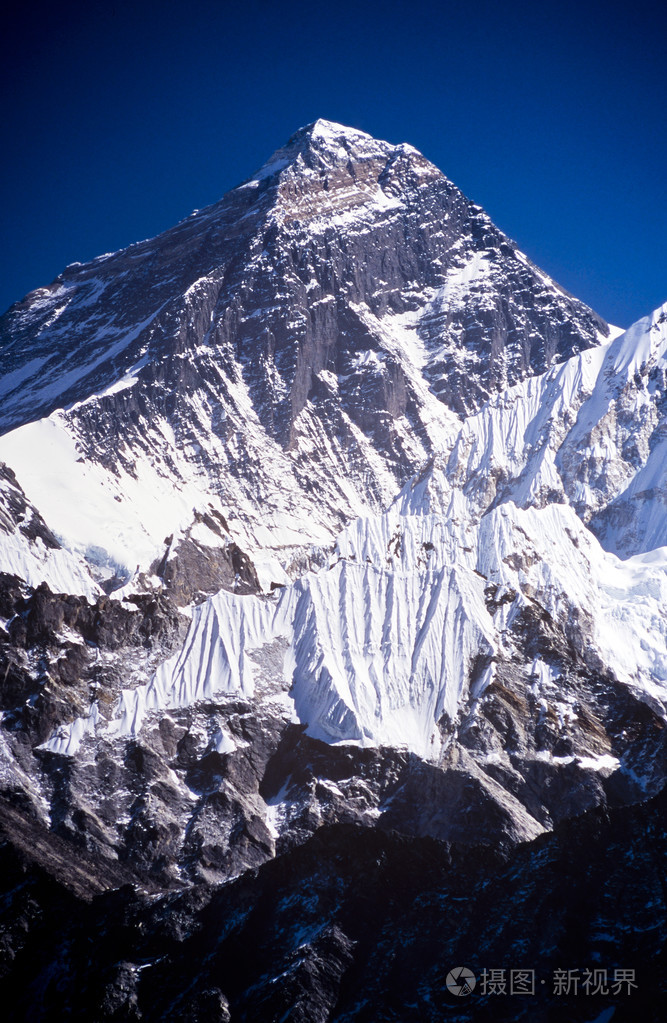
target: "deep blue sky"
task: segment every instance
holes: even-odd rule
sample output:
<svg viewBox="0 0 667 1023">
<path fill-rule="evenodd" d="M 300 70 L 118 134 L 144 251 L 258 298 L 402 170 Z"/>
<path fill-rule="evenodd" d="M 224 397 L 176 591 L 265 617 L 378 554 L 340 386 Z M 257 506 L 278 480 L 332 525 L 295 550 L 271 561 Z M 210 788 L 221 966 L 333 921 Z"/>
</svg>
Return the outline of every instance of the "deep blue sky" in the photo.
<svg viewBox="0 0 667 1023">
<path fill-rule="evenodd" d="M 164 230 L 194 209 L 207 205 L 250 174 L 300 126 L 320 116 L 352 125 L 393 142 L 409 141 L 434 162 L 544 269 L 613 323 L 626 326 L 667 299 L 667 16 L 662 5 L 640 1 L 620 7 L 608 2 L 394 2 L 275 3 L 263 0 L 141 3 L 93 4 L 23 5 L 0 43 L 0 72 L 3 130 L 0 310 L 51 279 L 70 261 L 83 261 Z"/>
</svg>

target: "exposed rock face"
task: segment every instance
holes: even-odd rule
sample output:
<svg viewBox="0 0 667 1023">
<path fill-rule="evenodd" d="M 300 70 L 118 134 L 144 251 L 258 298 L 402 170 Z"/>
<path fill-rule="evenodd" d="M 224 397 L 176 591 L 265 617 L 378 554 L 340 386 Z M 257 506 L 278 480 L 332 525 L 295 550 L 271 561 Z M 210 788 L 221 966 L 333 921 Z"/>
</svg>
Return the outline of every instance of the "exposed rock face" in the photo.
<svg viewBox="0 0 667 1023">
<path fill-rule="evenodd" d="M 213 591 L 224 589 L 241 594 L 258 592 L 261 588 L 257 573 L 250 559 L 229 536 L 228 526 L 223 516 L 211 509 L 207 514 L 195 511 L 193 526 L 183 530 L 175 542 L 173 535 L 165 539 L 165 550 L 162 558 L 151 566 L 154 577 L 160 580 L 165 589 L 180 607 L 193 601 L 198 603 Z M 209 533 L 209 543 L 203 543 L 197 538 L 198 526 L 203 526 Z M 113 593 L 113 581 L 108 588 Z"/>
<path fill-rule="evenodd" d="M 0 463 L 0 498 L 3 502 L 0 506 L 0 527 L 4 533 L 10 533 L 17 528 L 25 539 L 33 542 L 39 539 L 47 549 L 56 550 L 60 548 L 60 544 L 44 522 L 36 509 L 31 509 L 19 484 L 14 473 L 9 466 Z"/>
<path fill-rule="evenodd" d="M 143 678 L 153 670 L 183 638 L 186 622 L 166 596 L 138 595 L 124 604 L 104 596 L 99 597 L 94 605 L 82 597 L 53 594 L 45 583 L 31 591 L 16 577 L 0 574 L 0 612 L 5 624 L 0 630 L 0 689 L 5 729 L 27 733 L 36 744 L 43 742 L 57 726 L 82 713 L 87 714 L 92 701 L 109 702 L 133 678 Z"/>
</svg>

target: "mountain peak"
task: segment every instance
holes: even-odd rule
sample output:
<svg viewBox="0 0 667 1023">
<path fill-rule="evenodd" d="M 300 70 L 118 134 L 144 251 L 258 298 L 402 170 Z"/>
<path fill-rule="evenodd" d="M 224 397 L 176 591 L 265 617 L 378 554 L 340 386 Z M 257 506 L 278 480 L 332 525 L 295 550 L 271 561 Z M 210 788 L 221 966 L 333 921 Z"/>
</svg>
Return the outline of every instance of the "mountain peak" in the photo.
<svg viewBox="0 0 667 1023">
<path fill-rule="evenodd" d="M 283 146 L 276 150 L 265 164 L 257 171 L 252 180 L 259 181 L 272 177 L 289 166 L 294 164 L 300 159 L 309 166 L 329 167 L 342 161 L 365 159 L 388 159 L 391 154 L 400 151 L 418 153 L 413 148 L 404 144 L 397 146 L 375 138 L 366 132 L 321 118 L 295 131 Z"/>
<path fill-rule="evenodd" d="M 356 142 L 376 142 L 372 135 L 355 128 L 346 126 L 340 123 L 318 118 L 317 120 L 302 128 L 294 136 L 304 135 L 325 143 L 329 142 L 334 143 L 344 140 Z"/>
</svg>

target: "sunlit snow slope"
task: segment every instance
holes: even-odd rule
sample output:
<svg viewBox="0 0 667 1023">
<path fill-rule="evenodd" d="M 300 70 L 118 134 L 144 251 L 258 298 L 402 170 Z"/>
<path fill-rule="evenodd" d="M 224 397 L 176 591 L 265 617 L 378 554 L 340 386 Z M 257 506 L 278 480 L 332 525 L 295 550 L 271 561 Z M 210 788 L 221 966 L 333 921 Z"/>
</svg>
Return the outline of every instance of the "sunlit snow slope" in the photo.
<svg viewBox="0 0 667 1023">
<path fill-rule="evenodd" d="M 448 501 L 452 488 L 460 488 L 477 514 L 509 499 L 518 505 L 543 507 L 553 502 L 569 504 L 598 537 L 605 548 L 625 556 L 639 554 L 667 544 L 667 304 L 631 327 L 627 332 L 491 399 L 480 413 L 468 419 L 453 442 L 437 457 L 434 471 L 404 488 L 400 505 L 405 510 Z"/>
</svg>

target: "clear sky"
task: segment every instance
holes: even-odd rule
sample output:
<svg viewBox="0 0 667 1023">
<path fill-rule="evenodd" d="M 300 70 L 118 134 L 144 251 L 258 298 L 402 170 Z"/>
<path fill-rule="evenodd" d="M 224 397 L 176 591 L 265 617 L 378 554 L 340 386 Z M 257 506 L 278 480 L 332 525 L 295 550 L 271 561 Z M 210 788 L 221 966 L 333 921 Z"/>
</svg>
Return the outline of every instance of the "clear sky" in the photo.
<svg viewBox="0 0 667 1023">
<path fill-rule="evenodd" d="M 335 0 L 329 3 L 204 0 L 92 4 L 65 1 L 42 9 L 32 4 L 14 5 L 13 23 L 3 29 L 0 53 L 2 118 L 0 310 L 53 278 L 71 261 L 82 261 L 151 236 L 215 200 L 261 165 L 296 129 L 320 116 L 359 128 L 392 142 L 409 141 L 434 162 L 545 270 L 612 322 L 624 327 L 667 300 L 667 13 L 660 3 L 564 2 L 388 2 Z"/>
</svg>

